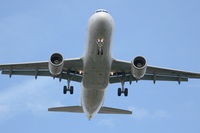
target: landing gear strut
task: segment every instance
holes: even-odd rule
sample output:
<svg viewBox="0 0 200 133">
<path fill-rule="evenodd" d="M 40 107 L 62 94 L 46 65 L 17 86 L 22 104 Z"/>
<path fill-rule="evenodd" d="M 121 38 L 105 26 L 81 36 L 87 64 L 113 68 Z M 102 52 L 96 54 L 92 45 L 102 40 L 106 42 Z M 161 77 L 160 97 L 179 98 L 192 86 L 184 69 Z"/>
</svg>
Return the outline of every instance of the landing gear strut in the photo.
<svg viewBox="0 0 200 133">
<path fill-rule="evenodd" d="M 67 91 L 69 91 L 71 95 L 74 93 L 74 87 L 72 86 L 70 86 L 70 80 L 68 80 L 68 86 L 64 86 L 63 89 L 63 94 L 67 94 Z"/>
<path fill-rule="evenodd" d="M 118 96 L 122 96 L 121 95 L 123 92 L 124 96 L 128 96 L 128 88 L 124 88 L 124 82 L 122 82 L 122 88 L 118 88 Z"/>
</svg>

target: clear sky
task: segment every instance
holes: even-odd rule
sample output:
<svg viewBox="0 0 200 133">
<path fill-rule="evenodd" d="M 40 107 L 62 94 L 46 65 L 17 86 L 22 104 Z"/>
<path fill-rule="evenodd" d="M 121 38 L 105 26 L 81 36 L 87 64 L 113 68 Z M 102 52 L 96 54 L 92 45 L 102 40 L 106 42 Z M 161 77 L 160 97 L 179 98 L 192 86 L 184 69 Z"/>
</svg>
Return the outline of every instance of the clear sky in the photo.
<svg viewBox="0 0 200 133">
<path fill-rule="evenodd" d="M 194 0 L 102 0 L 98 1 L 94 0 L 34 0 L 30 1 L 24 0 L 0 0 L 0 64 L 7 63 L 15 63 L 48 60 L 49 56 L 54 52 L 59 52 L 63 54 L 65 58 L 79 57 L 83 55 L 86 39 L 86 33 L 88 18 L 93 14 L 96 9 L 103 8 L 108 10 L 115 20 L 115 27 L 113 41 L 112 54 L 114 58 L 130 61 L 136 56 L 141 55 L 146 57 L 149 65 L 153 65 L 197 72 L 200 72 L 200 7 L 200 0 Z M 32 77 L 14 76 L 10 79 L 8 76 L 0 75 L 0 133 L 11 133 L 15 132 L 24 133 L 49 132 L 47 133 L 76 132 L 89 132 L 102 133 L 111 132 L 120 133 L 124 132 L 145 133 L 186 133 L 190 132 L 195 133 L 200 133 L 200 80 L 190 80 L 190 82 L 179 85 L 175 82 L 158 82 L 154 85 L 151 81 L 141 81 L 132 85 L 126 84 L 129 89 L 129 97 L 117 97 L 117 89 L 121 84 L 109 85 L 106 92 L 105 106 L 127 109 L 133 109 L 134 115 L 98 115 L 90 121 L 87 120 L 84 114 L 56 113 L 46 111 L 48 107 L 68 105 L 80 105 L 80 83 L 72 83 L 75 87 L 75 94 L 72 96 L 62 94 L 62 88 L 67 82 L 65 81 L 59 82 L 50 78 L 39 77 L 37 81 Z"/>
</svg>

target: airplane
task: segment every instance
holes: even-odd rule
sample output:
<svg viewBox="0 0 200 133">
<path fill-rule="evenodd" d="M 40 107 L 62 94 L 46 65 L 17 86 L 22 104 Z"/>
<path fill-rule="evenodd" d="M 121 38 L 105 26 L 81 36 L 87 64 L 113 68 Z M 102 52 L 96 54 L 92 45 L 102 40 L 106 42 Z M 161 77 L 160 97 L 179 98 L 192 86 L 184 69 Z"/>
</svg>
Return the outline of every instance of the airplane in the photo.
<svg viewBox="0 0 200 133">
<path fill-rule="evenodd" d="M 132 111 L 122 109 L 106 107 L 103 106 L 106 88 L 107 88 L 108 84 L 121 83 L 121 87 L 117 91 L 117 95 L 120 96 L 123 94 L 124 96 L 128 96 L 128 90 L 125 86 L 125 82 L 129 82 L 130 84 L 134 81 L 145 80 L 151 80 L 154 84 L 157 81 L 175 81 L 179 83 L 188 81 L 189 78 L 198 79 L 200 78 L 200 73 L 189 72 L 177 70 L 158 67 L 147 65 L 147 61 L 143 56 L 139 56 L 135 57 L 132 61 L 124 61 L 112 58 L 111 53 L 111 46 L 113 27 L 114 20 L 107 10 L 102 9 L 98 9 L 89 19 L 88 25 L 86 49 L 83 57 L 70 59 L 64 59 L 63 55 L 59 53 L 53 53 L 50 57 L 49 61 L 33 62 L 29 63 L 9 64 L 4 64 L 0 65 L 0 71 L 4 74 L 11 76 L 13 75 L 17 75 L 34 76 L 36 80 L 38 76 L 46 76 L 50 77 L 57 78 L 61 81 L 62 79 L 67 81 L 67 85 L 63 87 L 63 93 L 66 94 L 68 92 L 73 95 L 74 91 L 74 87 L 69 84 L 73 81 L 81 83 L 81 93 L 80 97 L 81 101 L 81 106 L 71 106 L 57 107 L 49 108 L 48 111 L 64 112 L 85 113 L 89 120 L 90 119 L 97 113 L 108 114 L 132 114 Z"/>
</svg>

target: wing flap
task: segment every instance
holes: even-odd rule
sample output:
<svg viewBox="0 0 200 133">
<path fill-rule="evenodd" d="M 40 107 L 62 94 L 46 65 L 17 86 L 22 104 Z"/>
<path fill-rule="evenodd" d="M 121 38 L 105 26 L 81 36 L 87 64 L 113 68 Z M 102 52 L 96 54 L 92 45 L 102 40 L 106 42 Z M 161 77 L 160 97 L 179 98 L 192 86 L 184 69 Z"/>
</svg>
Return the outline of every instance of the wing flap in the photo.
<svg viewBox="0 0 200 133">
<path fill-rule="evenodd" d="M 156 75 L 158 76 L 150 75 L 146 75 L 140 80 L 144 80 L 159 81 L 172 81 L 183 82 L 187 82 L 188 80 L 188 78 L 182 77 L 168 76 Z M 111 76 L 110 79 L 110 83 L 118 83 L 122 81 L 128 82 L 131 81 L 136 81 L 136 79 L 130 74 L 126 75 L 125 77 L 119 76 Z"/>
<path fill-rule="evenodd" d="M 13 71 L 7 70 L 2 70 L 2 74 L 8 75 L 12 76 L 10 75 L 17 75 L 32 76 L 36 76 L 34 77 L 41 76 L 45 76 L 52 77 L 52 75 L 50 74 L 48 70 L 25 70 L 21 71 L 23 70 L 11 70 Z M 64 73 L 64 71 L 61 75 L 54 77 L 56 78 L 63 79 L 67 79 L 65 80 L 70 79 L 72 81 L 81 82 L 82 80 L 82 75 L 73 73 Z"/>
<path fill-rule="evenodd" d="M 12 71 L 8 70 L 2 70 L 2 74 L 9 75 L 9 74 L 14 75 L 18 75 L 33 76 L 50 76 L 52 75 L 48 72 L 50 71 L 42 70 L 34 70 L 36 71 L 30 70 L 22 70 L 24 71 L 20 70 L 10 70 Z"/>
</svg>

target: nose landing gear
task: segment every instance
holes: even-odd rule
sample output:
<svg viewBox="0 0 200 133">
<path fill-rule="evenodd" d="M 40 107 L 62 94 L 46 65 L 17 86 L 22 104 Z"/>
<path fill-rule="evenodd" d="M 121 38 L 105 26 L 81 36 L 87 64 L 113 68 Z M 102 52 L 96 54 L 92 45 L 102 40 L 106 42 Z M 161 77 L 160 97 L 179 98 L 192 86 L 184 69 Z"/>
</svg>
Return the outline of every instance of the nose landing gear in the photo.
<svg viewBox="0 0 200 133">
<path fill-rule="evenodd" d="M 104 38 L 98 38 L 96 42 L 97 44 L 97 48 L 98 46 L 97 51 L 97 55 L 103 55 L 103 50 Z"/>
</svg>

